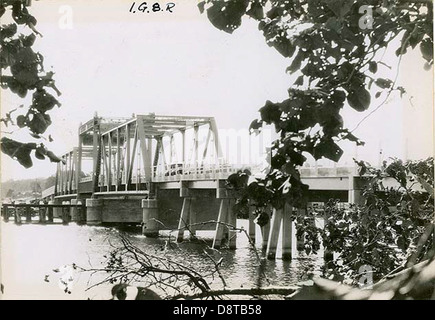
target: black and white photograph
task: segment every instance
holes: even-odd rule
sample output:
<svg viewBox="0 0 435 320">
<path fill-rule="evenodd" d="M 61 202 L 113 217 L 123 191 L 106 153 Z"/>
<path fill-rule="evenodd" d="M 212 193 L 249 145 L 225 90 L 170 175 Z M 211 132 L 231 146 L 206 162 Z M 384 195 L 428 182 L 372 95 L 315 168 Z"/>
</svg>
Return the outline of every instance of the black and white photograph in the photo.
<svg viewBox="0 0 435 320">
<path fill-rule="evenodd" d="M 292 300 L 435 300 L 434 116 L 433 0 L 424 0 L 96 0 L 0 0 L 1 138 L 0 300 L 166 300 L 169 306 L 161 308 L 162 316 L 208 317 L 267 316 L 273 311 L 268 302 L 290 305 Z"/>
</svg>

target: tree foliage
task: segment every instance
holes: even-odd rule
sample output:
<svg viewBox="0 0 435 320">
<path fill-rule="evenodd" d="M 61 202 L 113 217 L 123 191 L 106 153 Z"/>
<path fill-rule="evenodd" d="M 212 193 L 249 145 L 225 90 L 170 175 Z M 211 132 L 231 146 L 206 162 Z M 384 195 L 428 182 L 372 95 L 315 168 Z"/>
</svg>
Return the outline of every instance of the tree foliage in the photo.
<svg viewBox="0 0 435 320">
<path fill-rule="evenodd" d="M 375 87 L 379 88 L 375 98 L 387 97 L 395 90 L 404 93 L 404 88 L 397 86 L 395 79 L 387 79 L 377 76 L 381 68 L 390 68 L 383 60 L 383 54 L 394 39 L 399 39 L 395 54 L 400 57 L 410 49 L 419 47 L 426 67 L 433 65 L 433 14 L 431 1 L 377 0 L 358 1 L 350 0 L 302 0 L 298 1 L 258 0 L 234 0 L 222 1 L 206 0 L 200 2 L 199 8 L 218 29 L 231 33 L 240 26 L 245 16 L 258 21 L 258 29 L 262 32 L 268 45 L 275 48 L 284 57 L 291 59 L 287 71 L 298 77 L 288 91 L 288 99 L 280 102 L 267 101 L 260 110 L 260 119 L 252 121 L 251 130 L 261 129 L 264 124 L 274 126 L 280 138 L 272 144 L 270 171 L 264 180 L 258 182 L 263 194 L 270 194 L 269 201 L 275 207 L 282 206 L 284 197 L 294 204 L 295 196 L 302 194 L 308 189 L 300 183 L 298 169 L 310 154 L 315 160 L 323 158 L 338 161 L 344 152 L 336 142 L 347 139 L 359 145 L 364 144 L 344 124 L 342 110 L 349 107 L 359 112 L 368 110 L 373 100 L 369 90 Z M 257 195 L 260 190 L 253 186 Z"/>
<path fill-rule="evenodd" d="M 9 12 L 12 23 L 0 25 L 0 41 L 1 49 L 0 53 L 1 79 L 1 85 L 3 89 L 8 89 L 21 98 L 25 98 L 28 94 L 32 94 L 32 99 L 24 114 L 13 117 L 13 112 L 24 106 L 19 106 L 7 113 L 1 119 L 5 127 L 14 126 L 28 129 L 30 136 L 37 140 L 41 140 L 47 129 L 51 124 L 51 118 L 48 112 L 56 106 L 61 106 L 53 94 L 60 95 L 53 79 L 54 72 L 45 72 L 43 64 L 44 58 L 39 52 L 35 52 L 32 47 L 37 37 L 41 35 L 35 28 L 37 21 L 29 12 L 26 5 L 28 1 L 18 0 L 2 0 L 0 6 L 0 17 L 5 18 Z M 35 142 L 20 142 L 7 137 L 1 137 L 1 151 L 17 161 L 27 169 L 33 165 L 31 153 L 33 152 L 36 158 L 41 160 L 47 158 L 54 162 L 60 162 L 59 158 L 46 148 L 43 143 Z"/>
</svg>

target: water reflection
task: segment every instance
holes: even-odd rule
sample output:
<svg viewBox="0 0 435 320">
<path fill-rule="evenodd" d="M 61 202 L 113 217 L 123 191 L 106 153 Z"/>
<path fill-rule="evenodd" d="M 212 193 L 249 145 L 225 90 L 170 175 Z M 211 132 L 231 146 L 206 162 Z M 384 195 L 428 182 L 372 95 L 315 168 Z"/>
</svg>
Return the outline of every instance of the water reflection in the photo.
<svg viewBox="0 0 435 320">
<path fill-rule="evenodd" d="M 92 275 L 81 273 L 74 274 L 74 286 L 70 294 L 64 292 L 59 284 L 60 272 L 52 271 L 73 263 L 88 268 L 101 268 L 105 266 L 108 252 L 120 245 L 119 233 L 127 233 L 133 244 L 139 247 L 143 251 L 155 254 L 165 254 L 168 258 L 191 266 L 200 271 L 210 271 L 214 264 L 210 257 L 216 262 L 222 258 L 221 271 L 229 287 L 245 287 L 275 285 L 286 286 L 305 279 L 310 271 L 318 274 L 322 261 L 318 256 L 314 257 L 296 253 L 291 261 L 258 259 L 253 248 L 252 249 L 244 234 L 238 234 L 237 250 L 212 250 L 208 247 L 211 245 L 210 234 L 200 232 L 200 241 L 195 243 L 187 241 L 180 244 L 169 242 L 167 236 L 156 239 L 147 238 L 141 235 L 139 230 L 120 230 L 115 228 L 84 226 L 79 226 L 73 223 L 67 226 L 59 224 L 53 225 L 24 224 L 20 226 L 2 222 L 0 226 L 2 281 L 5 287 L 4 299 L 109 299 L 111 285 L 105 284 L 86 290 L 91 286 L 105 279 L 106 274 L 96 274 Z M 223 284 L 217 275 L 212 282 L 212 287 L 217 287 Z M 238 226 L 247 227 L 247 222 L 239 219 Z M 260 239 L 257 235 L 257 248 L 261 255 Z M 281 256 L 278 250 L 277 257 Z"/>
</svg>

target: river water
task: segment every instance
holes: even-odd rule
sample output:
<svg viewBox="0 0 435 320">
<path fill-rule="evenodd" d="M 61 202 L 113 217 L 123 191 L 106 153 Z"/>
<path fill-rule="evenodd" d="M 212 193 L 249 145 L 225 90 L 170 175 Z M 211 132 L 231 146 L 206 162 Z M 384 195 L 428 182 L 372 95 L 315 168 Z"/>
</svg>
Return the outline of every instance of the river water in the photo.
<svg viewBox="0 0 435 320">
<path fill-rule="evenodd" d="M 67 266 L 73 263 L 87 269 L 104 267 L 106 262 L 105 256 L 119 243 L 120 230 L 116 228 L 87 226 L 73 223 L 63 226 L 60 222 L 49 225 L 40 225 L 35 221 L 31 224 L 16 225 L 12 222 L 6 223 L 2 221 L 0 226 L 2 282 L 4 286 L 3 299 L 48 299 L 53 300 L 76 299 L 109 299 L 112 285 L 104 284 L 88 289 L 88 288 L 104 279 L 106 273 L 99 273 L 92 275 L 88 272 L 72 272 Z M 266 276 L 270 285 L 287 286 L 306 279 L 308 273 L 318 274 L 322 263 L 321 254 L 314 256 L 308 256 L 293 249 L 293 258 L 290 262 L 281 260 L 279 247 L 276 260 L 264 260 L 261 264 L 244 233 L 238 233 L 236 250 L 223 249 L 213 255 L 216 260 L 222 258 L 221 272 L 229 287 L 245 287 L 260 285 L 267 286 Z M 179 244 L 173 243 L 168 249 L 166 236 L 156 239 L 147 238 L 141 235 L 139 230 L 124 231 L 134 244 L 146 252 L 164 254 L 167 258 L 182 262 L 187 262 L 193 267 L 201 269 L 212 267 L 211 261 L 204 252 L 205 244 L 186 241 Z M 71 275 L 71 293 L 64 292 L 65 287 L 60 284 L 60 278 L 65 279 L 65 275 Z M 258 227 L 256 246 L 261 255 L 261 239 Z M 248 220 L 237 220 L 238 227 L 248 228 Z M 209 240 L 211 233 L 199 232 L 199 239 Z M 215 279 L 216 287 L 220 280 Z M 294 248 L 297 241 L 293 241 Z"/>
</svg>

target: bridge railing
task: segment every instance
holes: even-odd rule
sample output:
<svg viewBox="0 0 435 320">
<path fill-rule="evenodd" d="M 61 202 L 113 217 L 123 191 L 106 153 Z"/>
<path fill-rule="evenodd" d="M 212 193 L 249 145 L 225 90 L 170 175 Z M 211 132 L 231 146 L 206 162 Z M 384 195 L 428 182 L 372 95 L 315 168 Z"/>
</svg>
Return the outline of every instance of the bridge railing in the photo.
<svg viewBox="0 0 435 320">
<path fill-rule="evenodd" d="M 55 191 L 55 186 L 52 186 L 46 189 L 41 192 L 41 197 L 44 198 L 49 197 L 53 195 L 54 195 Z"/>
<path fill-rule="evenodd" d="M 247 167 L 242 165 L 233 165 L 223 163 L 225 164 L 204 164 L 195 166 L 195 165 L 174 164 L 163 166 L 154 166 L 153 169 L 154 174 L 153 177 L 153 182 L 175 181 L 184 180 L 197 180 L 220 179 L 226 179 L 230 175 L 237 172 L 242 167 Z"/>
</svg>

